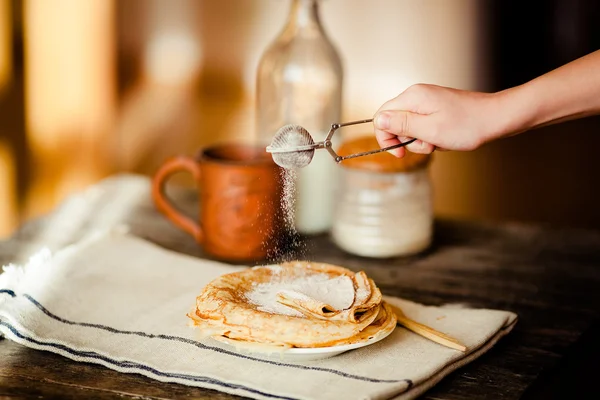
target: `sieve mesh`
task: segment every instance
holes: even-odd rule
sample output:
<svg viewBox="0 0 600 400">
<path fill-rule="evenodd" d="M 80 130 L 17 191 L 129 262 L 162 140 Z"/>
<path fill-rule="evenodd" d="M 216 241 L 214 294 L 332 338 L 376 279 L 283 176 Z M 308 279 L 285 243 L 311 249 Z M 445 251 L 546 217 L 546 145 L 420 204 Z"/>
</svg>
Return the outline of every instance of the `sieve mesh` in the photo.
<svg viewBox="0 0 600 400">
<path fill-rule="evenodd" d="M 307 130 L 300 126 L 296 125 L 286 125 L 279 129 L 275 135 L 267 151 L 271 152 L 274 162 L 280 166 L 287 169 L 294 168 L 301 168 L 307 166 L 311 161 L 314 155 L 315 147 L 316 147 L 313 139 Z"/>
</svg>

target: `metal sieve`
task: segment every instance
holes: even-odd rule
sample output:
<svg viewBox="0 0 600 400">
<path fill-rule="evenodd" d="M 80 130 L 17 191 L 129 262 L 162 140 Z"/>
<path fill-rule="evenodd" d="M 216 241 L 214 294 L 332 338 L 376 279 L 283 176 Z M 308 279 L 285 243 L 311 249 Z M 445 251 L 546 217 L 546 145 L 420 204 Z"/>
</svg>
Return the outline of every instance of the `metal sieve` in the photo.
<svg viewBox="0 0 600 400">
<path fill-rule="evenodd" d="M 273 160 L 280 166 L 287 169 L 305 167 L 311 162 L 316 149 L 326 149 L 331 155 L 337 163 L 347 159 L 378 153 L 405 146 L 415 141 L 417 139 L 412 139 L 408 141 L 384 148 L 344 156 L 340 156 L 333 150 L 331 139 L 336 130 L 342 127 L 359 124 L 372 122 L 372 119 L 332 124 L 330 129 L 324 141 L 319 142 L 315 142 L 309 132 L 303 127 L 296 125 L 286 125 L 279 129 L 273 138 L 271 144 L 267 146 L 266 151 L 272 154 Z"/>
</svg>

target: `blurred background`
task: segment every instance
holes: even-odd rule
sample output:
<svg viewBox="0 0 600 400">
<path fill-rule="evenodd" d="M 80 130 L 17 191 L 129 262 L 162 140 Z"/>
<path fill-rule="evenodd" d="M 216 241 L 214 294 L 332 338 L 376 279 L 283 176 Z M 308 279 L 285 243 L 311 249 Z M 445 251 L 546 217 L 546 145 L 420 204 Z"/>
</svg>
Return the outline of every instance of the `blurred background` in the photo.
<svg viewBox="0 0 600 400">
<path fill-rule="evenodd" d="M 253 135 L 256 69 L 261 54 L 285 24 L 290 0 L 0 0 L 0 238 L 11 234 L 22 222 L 46 213 L 66 197 L 111 174 L 129 172 L 152 175 L 166 157 L 176 154 L 195 154 L 199 147 L 223 141 L 244 140 Z M 600 3 L 596 0 L 548 0 L 542 1 L 476 0 L 324 0 L 321 9 L 322 22 L 343 60 L 344 74 L 342 121 L 369 118 L 382 104 L 412 84 L 422 82 L 473 90 L 496 91 L 524 82 L 600 47 Z M 441 217 L 501 221 L 516 221 L 599 229 L 600 116 L 532 131 L 513 138 L 501 140 L 469 153 L 437 153 L 432 166 L 436 214 Z"/>
</svg>

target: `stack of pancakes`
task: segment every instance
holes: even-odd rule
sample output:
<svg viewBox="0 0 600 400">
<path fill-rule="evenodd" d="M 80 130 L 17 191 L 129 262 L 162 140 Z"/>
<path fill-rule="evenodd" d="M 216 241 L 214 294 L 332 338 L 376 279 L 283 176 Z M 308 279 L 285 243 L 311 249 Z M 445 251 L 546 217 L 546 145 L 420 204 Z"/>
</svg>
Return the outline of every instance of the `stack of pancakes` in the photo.
<svg viewBox="0 0 600 400">
<path fill-rule="evenodd" d="M 297 261 L 270 266 L 255 267 L 221 276 L 209 283 L 197 298 L 195 310 L 187 315 L 204 336 L 210 336 L 223 341 L 238 343 L 256 343 L 286 347 L 313 348 L 358 343 L 387 334 L 396 327 L 396 317 L 390 306 L 384 302 L 380 291 L 372 280 L 363 272 L 356 273 L 344 268 L 328 264 Z"/>
</svg>

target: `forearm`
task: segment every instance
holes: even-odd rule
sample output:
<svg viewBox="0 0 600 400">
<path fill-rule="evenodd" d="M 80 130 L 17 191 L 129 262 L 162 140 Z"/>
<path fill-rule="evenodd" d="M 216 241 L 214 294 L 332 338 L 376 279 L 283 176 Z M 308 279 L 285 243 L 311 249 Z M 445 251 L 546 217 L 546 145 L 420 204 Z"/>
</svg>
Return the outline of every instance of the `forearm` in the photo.
<svg viewBox="0 0 600 400">
<path fill-rule="evenodd" d="M 493 136 L 501 137 L 508 136 L 531 129 L 560 122 L 592 115 L 600 114 L 600 51 L 596 51 L 517 87 L 500 92 L 495 95 L 497 104 L 495 109 L 499 111 L 502 122 Z"/>
</svg>

